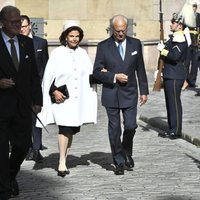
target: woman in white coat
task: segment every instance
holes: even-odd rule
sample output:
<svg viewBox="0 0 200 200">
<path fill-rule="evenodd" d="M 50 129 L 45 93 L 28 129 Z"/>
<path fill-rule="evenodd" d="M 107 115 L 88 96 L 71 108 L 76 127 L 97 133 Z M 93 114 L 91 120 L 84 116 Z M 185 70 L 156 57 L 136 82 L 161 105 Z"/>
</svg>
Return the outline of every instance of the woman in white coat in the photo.
<svg viewBox="0 0 200 200">
<path fill-rule="evenodd" d="M 82 48 L 78 46 L 84 36 L 83 31 L 78 25 L 72 25 L 67 27 L 67 29 L 63 31 L 60 37 L 61 46 L 54 49 L 51 54 L 45 70 L 42 86 L 43 88 L 43 107 L 41 112 L 38 116 L 45 125 L 52 123 L 57 123 L 59 130 L 58 138 L 59 154 L 60 154 L 57 175 L 63 177 L 70 173 L 66 165 L 66 159 L 72 143 L 73 135 L 80 131 L 80 126 L 86 123 L 96 123 L 97 107 L 97 97 L 96 92 L 90 85 L 89 80 L 89 76 L 92 72 L 93 67 L 90 59 L 86 51 Z M 63 85 L 66 85 L 69 93 L 69 99 L 61 92 L 57 88 Z M 56 103 L 52 103 L 50 96 L 54 97 Z"/>
</svg>

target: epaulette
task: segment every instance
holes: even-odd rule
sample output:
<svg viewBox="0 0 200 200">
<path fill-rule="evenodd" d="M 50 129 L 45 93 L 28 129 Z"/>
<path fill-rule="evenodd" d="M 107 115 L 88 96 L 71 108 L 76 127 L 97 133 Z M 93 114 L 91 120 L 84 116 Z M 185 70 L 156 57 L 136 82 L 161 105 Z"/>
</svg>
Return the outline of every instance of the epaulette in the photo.
<svg viewBox="0 0 200 200">
<path fill-rule="evenodd" d="M 179 32 L 174 32 L 173 37 L 173 42 L 176 42 L 181 43 L 186 41 L 184 34 L 184 32 L 182 31 L 177 31 Z"/>
</svg>

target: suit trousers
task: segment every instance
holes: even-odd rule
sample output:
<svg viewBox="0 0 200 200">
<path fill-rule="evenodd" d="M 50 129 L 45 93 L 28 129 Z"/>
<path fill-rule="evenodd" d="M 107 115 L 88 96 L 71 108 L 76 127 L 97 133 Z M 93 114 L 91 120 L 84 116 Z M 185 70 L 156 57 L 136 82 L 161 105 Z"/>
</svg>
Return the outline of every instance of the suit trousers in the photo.
<svg viewBox="0 0 200 200">
<path fill-rule="evenodd" d="M 164 77 L 164 90 L 166 103 L 167 115 L 169 130 L 166 132 L 171 133 L 173 133 L 178 136 L 181 136 L 182 132 L 182 113 L 181 94 L 181 89 L 184 82 L 184 80 L 180 80 L 166 79 Z"/>
<path fill-rule="evenodd" d="M 36 150 L 40 150 L 40 149 L 42 145 L 42 129 L 35 126 L 36 124 L 36 116 L 34 115 L 32 115 L 32 149 Z"/>
<path fill-rule="evenodd" d="M 137 107 L 120 108 L 116 108 L 106 107 L 106 110 L 108 118 L 108 132 L 111 149 L 113 160 L 115 165 L 118 165 L 123 164 L 124 166 L 125 158 L 125 154 L 132 155 L 133 145 L 133 140 L 135 133 L 135 129 L 137 128 L 136 119 L 137 111 Z M 123 123 L 124 129 L 122 141 L 121 138 L 122 129 L 121 126 L 121 117 L 123 117 Z"/>
<path fill-rule="evenodd" d="M 12 116 L 6 117 L 0 116 L 0 171 L 0 199 L 6 199 L 6 196 L 9 195 L 10 187 L 10 180 L 15 178 L 26 155 L 31 143 L 31 122 L 32 120 L 30 116 L 21 115 L 17 113 Z M 11 146 L 11 151 L 9 154 L 9 143 Z"/>
<path fill-rule="evenodd" d="M 187 57 L 185 62 L 187 77 L 187 82 L 188 82 L 190 86 L 195 87 L 197 78 L 199 63 L 200 65 L 199 58 L 199 52 L 197 48 L 198 47 L 191 46 L 188 48 Z"/>
</svg>

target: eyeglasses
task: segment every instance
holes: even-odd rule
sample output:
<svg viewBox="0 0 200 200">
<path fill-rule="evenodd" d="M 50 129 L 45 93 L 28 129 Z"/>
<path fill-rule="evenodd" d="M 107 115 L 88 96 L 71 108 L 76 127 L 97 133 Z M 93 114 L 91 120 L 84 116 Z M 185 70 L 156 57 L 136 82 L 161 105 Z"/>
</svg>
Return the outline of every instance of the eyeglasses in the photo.
<svg viewBox="0 0 200 200">
<path fill-rule="evenodd" d="M 21 26 L 21 28 L 26 28 L 30 25 L 28 24 L 26 25 Z"/>
<path fill-rule="evenodd" d="M 125 34 L 127 32 L 127 28 L 123 30 L 118 30 L 118 31 L 114 29 L 112 29 L 115 33 L 120 34 L 120 33 Z"/>
</svg>

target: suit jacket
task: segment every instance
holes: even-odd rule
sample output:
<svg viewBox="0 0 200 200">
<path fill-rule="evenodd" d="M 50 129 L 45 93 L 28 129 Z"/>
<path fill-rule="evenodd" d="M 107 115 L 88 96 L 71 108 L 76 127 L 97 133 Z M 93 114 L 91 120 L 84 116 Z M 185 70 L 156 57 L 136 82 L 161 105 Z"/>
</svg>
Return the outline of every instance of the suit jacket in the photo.
<svg viewBox="0 0 200 200">
<path fill-rule="evenodd" d="M 48 52 L 48 45 L 47 40 L 36 36 L 33 36 L 33 41 L 35 54 L 37 66 L 38 72 L 40 78 L 40 82 L 42 82 L 42 80 L 45 68 L 49 57 Z"/>
<path fill-rule="evenodd" d="M 174 33 L 174 34 L 169 36 L 169 40 L 167 41 L 165 45 L 165 49 L 169 51 L 169 52 L 166 56 L 162 56 L 163 61 L 164 59 L 163 78 L 170 79 L 174 79 L 185 80 L 186 78 L 185 66 L 184 65 L 187 54 L 188 46 L 187 42 L 185 39 L 185 37 L 182 32 L 179 34 Z M 176 38 L 178 38 L 182 36 L 184 39 L 183 41 L 179 41 L 179 39 L 175 39 L 176 37 L 175 35 L 179 36 Z"/>
<path fill-rule="evenodd" d="M 12 59 L 7 48 L 0 32 L 0 47 L 1 51 L 0 56 L 0 79 L 5 78 L 12 78 L 15 83 L 15 87 L 4 89 L 0 88 L 0 117 L 10 116 L 17 112 L 22 115 L 26 116 L 31 114 L 30 106 L 34 105 L 42 105 L 42 92 L 36 65 L 34 50 L 33 45 L 33 40 L 27 37 L 22 35 L 18 35 L 20 59 L 19 69 L 17 72 L 12 61 Z"/>
<path fill-rule="evenodd" d="M 123 61 L 119 53 L 113 37 L 111 37 L 99 43 L 97 47 L 97 51 L 94 65 L 93 76 L 99 80 L 103 82 L 102 97 L 102 105 L 106 107 L 116 107 L 123 108 L 132 106 L 136 106 L 138 101 L 138 83 L 139 87 L 140 95 L 148 95 L 148 86 L 146 74 L 144 64 L 142 52 L 142 48 L 140 40 L 126 36 L 126 51 L 124 60 Z M 124 84 L 118 82 L 114 83 L 114 77 L 116 73 L 123 73 L 128 75 L 128 82 Z M 101 68 L 106 68 L 109 72 L 101 72 Z"/>
<path fill-rule="evenodd" d="M 199 32 L 200 26 L 200 13 L 197 12 L 196 15 L 196 26 Z"/>
</svg>

